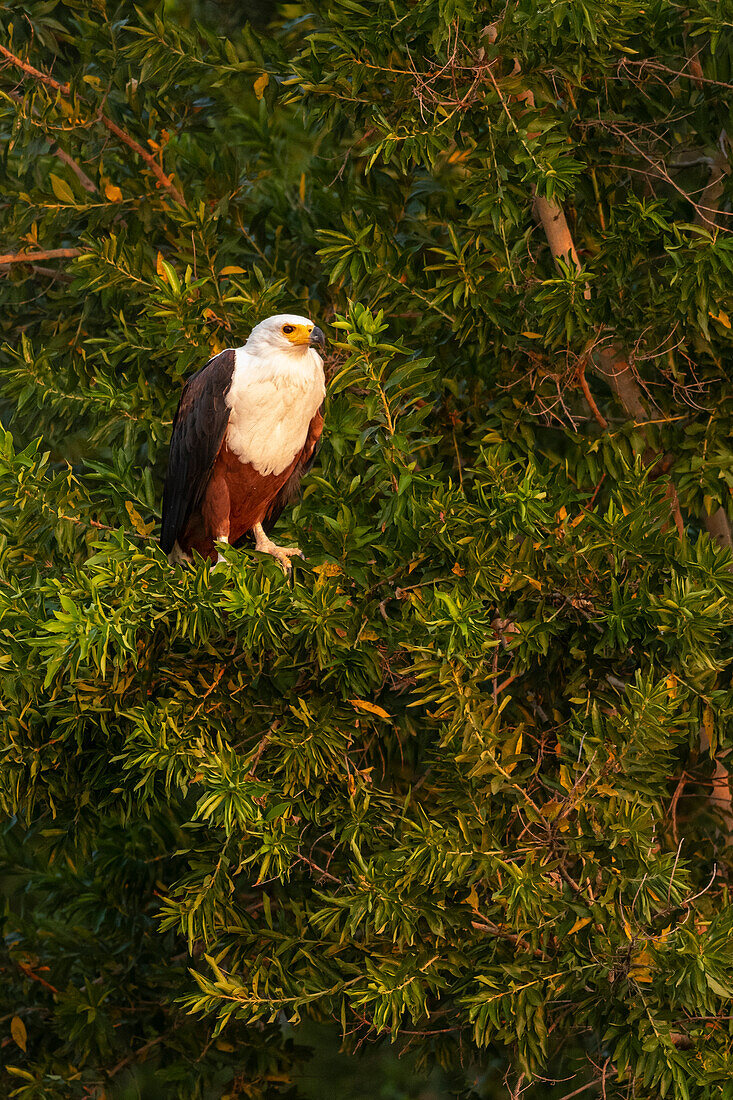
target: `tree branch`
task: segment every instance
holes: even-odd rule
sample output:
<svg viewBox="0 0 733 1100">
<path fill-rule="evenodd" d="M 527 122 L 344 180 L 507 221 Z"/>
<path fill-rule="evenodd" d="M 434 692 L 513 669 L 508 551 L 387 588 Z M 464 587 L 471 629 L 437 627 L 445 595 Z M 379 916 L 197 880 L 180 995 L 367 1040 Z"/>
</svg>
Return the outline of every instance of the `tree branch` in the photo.
<svg viewBox="0 0 733 1100">
<path fill-rule="evenodd" d="M 182 194 L 165 173 L 153 156 L 109 118 L 100 112 L 98 117 L 106 128 L 143 159 L 157 178 L 160 186 L 165 188 L 178 203 L 185 206 L 185 200 Z"/>
<path fill-rule="evenodd" d="M 91 179 L 71 156 L 58 146 L 52 138 L 47 136 L 47 140 L 51 143 L 51 153 L 58 158 L 72 170 L 77 177 L 82 187 L 91 194 L 98 194 L 98 189 Z"/>
<path fill-rule="evenodd" d="M 643 401 L 641 389 L 635 379 L 630 365 L 617 347 L 612 347 L 599 353 L 599 361 L 603 375 L 629 417 L 638 422 L 646 421 L 649 417 L 648 411 Z"/>
<path fill-rule="evenodd" d="M 579 273 L 583 271 L 564 212 L 558 204 L 536 195 L 533 200 L 533 207 L 535 215 L 541 223 L 545 232 L 553 257 L 573 264 Z M 591 296 L 590 287 L 586 284 L 584 291 L 584 299 L 589 300 Z"/>
<path fill-rule="evenodd" d="M 185 205 L 185 201 L 182 194 L 152 155 L 101 111 L 97 117 L 107 130 L 112 133 L 139 156 L 148 166 L 158 180 L 159 186 L 164 187 L 178 204 Z M 19 58 L 5 47 L 0 44 L 0 56 L 5 57 L 8 62 L 20 68 L 23 72 L 63 95 L 67 97 L 71 95 L 71 86 L 67 83 L 63 84 L 41 72 Z"/>
<path fill-rule="evenodd" d="M 98 194 L 98 189 L 91 179 L 74 159 L 64 150 L 59 147 L 54 137 L 48 134 L 43 131 L 43 135 L 51 146 L 50 152 L 56 156 L 74 172 L 83 188 L 88 192 L 92 194 Z M 24 98 L 17 93 L 11 91 L 7 94 L 17 103 L 22 104 Z M 32 110 L 33 116 L 38 114 L 37 109 L 33 106 Z"/>
<path fill-rule="evenodd" d="M 18 263 L 34 263 L 41 260 L 60 259 L 67 259 L 76 257 L 82 254 L 83 250 L 78 248 L 62 248 L 31 252 L 24 252 L 4 254 L 0 254 L 0 266 Z"/>
</svg>

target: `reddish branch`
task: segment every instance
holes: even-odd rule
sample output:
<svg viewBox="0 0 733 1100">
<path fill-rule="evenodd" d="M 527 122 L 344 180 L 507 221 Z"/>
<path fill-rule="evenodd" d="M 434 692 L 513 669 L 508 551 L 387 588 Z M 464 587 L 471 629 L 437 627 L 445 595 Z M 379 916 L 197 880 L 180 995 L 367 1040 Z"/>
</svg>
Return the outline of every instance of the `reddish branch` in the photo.
<svg viewBox="0 0 733 1100">
<path fill-rule="evenodd" d="M 143 159 L 159 180 L 159 185 L 167 189 L 173 198 L 182 205 L 186 205 L 183 195 L 172 182 L 171 177 L 167 176 L 154 157 L 109 118 L 100 113 L 99 117 L 106 128 Z"/>
<path fill-rule="evenodd" d="M 572 264 L 580 274 L 582 268 L 564 212 L 557 203 L 535 195 L 533 204 L 535 214 L 542 225 L 554 258 Z M 584 291 L 584 299 L 590 299 L 591 295 L 590 287 L 586 284 Z"/>
<path fill-rule="evenodd" d="M 77 177 L 82 187 L 88 192 L 92 194 L 98 194 L 98 189 L 92 180 L 74 159 L 64 150 L 59 147 L 55 139 L 52 135 L 44 133 L 44 136 L 51 146 L 51 152 L 72 170 Z M 23 96 L 11 91 L 7 94 L 19 104 L 23 104 Z M 33 107 L 32 112 L 34 116 L 38 115 L 37 109 Z"/>
<path fill-rule="evenodd" d="M 592 395 L 585 376 L 585 371 L 586 367 L 584 362 L 578 372 L 578 377 L 580 385 L 586 400 L 597 422 L 603 431 L 608 428 L 608 423 L 601 413 Z"/>
<path fill-rule="evenodd" d="M 82 254 L 82 250 L 78 248 L 62 248 L 31 252 L 25 252 L 4 254 L 0 255 L 0 266 L 18 263 L 34 263 L 41 260 L 60 259 L 67 259 L 76 257 Z"/>
<path fill-rule="evenodd" d="M 108 117 L 101 110 L 97 117 L 107 130 L 114 135 L 138 155 L 148 166 L 158 180 L 159 185 L 167 190 L 175 201 L 185 206 L 185 201 L 182 194 L 152 155 Z M 0 55 L 6 58 L 8 62 L 16 66 L 25 73 L 61 94 L 67 97 L 71 95 L 71 86 L 67 83 L 61 83 L 25 62 L 12 53 L 5 47 L 0 44 Z"/>
<path fill-rule="evenodd" d="M 14 64 L 24 72 L 67 96 L 71 94 L 71 89 L 68 83 L 62 84 L 51 77 L 43 73 L 14 55 L 4 46 L 0 45 L 0 55 L 4 56 L 8 61 Z"/>
</svg>

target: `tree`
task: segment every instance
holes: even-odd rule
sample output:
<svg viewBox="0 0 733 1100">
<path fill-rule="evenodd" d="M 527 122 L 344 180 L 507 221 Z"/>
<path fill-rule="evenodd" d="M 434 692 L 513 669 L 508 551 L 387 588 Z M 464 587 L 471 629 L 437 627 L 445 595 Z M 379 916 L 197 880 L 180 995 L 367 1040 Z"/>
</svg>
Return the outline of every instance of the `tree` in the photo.
<svg viewBox="0 0 733 1100">
<path fill-rule="evenodd" d="M 383 1035 L 448 1073 L 455 1094 L 726 1097 L 732 1094 L 729 734 L 731 714 L 731 431 L 730 36 L 724 4 L 492 3 L 333 0 L 320 10 L 283 4 L 271 29 L 218 32 L 186 12 L 33 2 L 4 14 L 2 107 L 8 140 L 2 291 L 4 440 L 0 478 L 4 806 L 14 817 L 0 848 L 6 889 L 6 1087 L 20 1098 L 107 1095 L 131 1066 L 143 1064 L 160 1096 L 297 1096 L 299 1020 L 337 1021 L 348 1046 Z M 326 323 L 332 339 L 326 440 L 300 503 L 281 523 L 309 554 L 290 582 L 252 551 L 229 551 L 227 569 L 171 569 L 154 542 L 165 446 L 182 379 L 213 351 L 239 341 L 262 316 L 294 307 Z"/>
</svg>

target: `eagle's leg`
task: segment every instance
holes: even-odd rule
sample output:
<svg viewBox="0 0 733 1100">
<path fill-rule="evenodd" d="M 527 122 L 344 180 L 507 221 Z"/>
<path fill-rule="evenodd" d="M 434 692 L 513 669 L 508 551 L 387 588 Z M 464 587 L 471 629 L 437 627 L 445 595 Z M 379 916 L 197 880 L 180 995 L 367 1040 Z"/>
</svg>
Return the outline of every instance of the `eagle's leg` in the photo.
<svg viewBox="0 0 733 1100">
<path fill-rule="evenodd" d="M 294 556 L 305 557 L 300 549 L 293 547 L 288 548 L 278 546 L 272 542 L 266 534 L 261 523 L 256 523 L 252 529 L 255 539 L 255 548 L 257 551 L 269 554 L 277 560 L 285 573 L 289 572 L 292 567 L 290 558 Z"/>
<path fill-rule="evenodd" d="M 168 556 L 169 563 L 172 565 L 188 565 L 192 563 L 192 557 L 182 549 L 177 539 L 172 550 Z"/>
<path fill-rule="evenodd" d="M 219 543 L 223 543 L 228 545 L 229 540 L 227 535 L 220 534 L 216 537 L 215 541 Z M 217 557 L 216 564 L 214 568 L 218 565 L 227 561 L 220 551 L 217 550 Z"/>
</svg>

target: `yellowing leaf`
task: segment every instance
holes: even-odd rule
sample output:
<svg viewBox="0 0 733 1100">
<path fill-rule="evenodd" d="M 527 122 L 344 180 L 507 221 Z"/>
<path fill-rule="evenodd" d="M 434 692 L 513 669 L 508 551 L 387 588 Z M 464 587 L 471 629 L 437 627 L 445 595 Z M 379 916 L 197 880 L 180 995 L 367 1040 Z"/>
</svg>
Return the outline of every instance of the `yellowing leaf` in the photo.
<svg viewBox="0 0 733 1100">
<path fill-rule="evenodd" d="M 157 259 L 156 266 L 157 272 L 161 277 L 171 288 L 176 295 L 180 294 L 181 288 L 178 277 L 172 265 L 165 260 L 159 251 Z"/>
<path fill-rule="evenodd" d="M 457 561 L 452 568 L 451 572 L 457 576 L 461 577 L 465 576 L 465 571 Z"/>
<path fill-rule="evenodd" d="M 466 903 L 474 910 L 478 910 L 479 900 L 475 885 L 472 885 L 468 896 L 466 899 Z"/>
<path fill-rule="evenodd" d="M 232 265 L 222 268 L 219 275 L 242 274 L 247 274 L 246 269 L 236 265 Z"/>
<path fill-rule="evenodd" d="M 75 198 L 73 192 L 68 184 L 62 179 L 51 172 L 49 177 L 54 194 L 60 201 L 72 204 L 75 204 Z"/>
<path fill-rule="evenodd" d="M 568 516 L 567 510 L 563 504 L 557 513 L 557 518 L 560 523 L 564 522 Z"/>
<path fill-rule="evenodd" d="M 25 1052 L 27 1045 L 27 1034 L 25 1024 L 19 1016 L 13 1016 L 10 1027 L 12 1038 L 21 1050 Z"/>
<path fill-rule="evenodd" d="M 391 717 L 388 712 L 379 706 L 363 700 L 355 699 L 350 699 L 349 701 L 354 707 L 386 719 L 390 719 Z"/>
<path fill-rule="evenodd" d="M 335 563 L 329 562 L 325 562 L 313 568 L 313 572 L 320 576 L 330 577 L 340 575 L 342 571 L 340 567 Z"/>
<path fill-rule="evenodd" d="M 523 336 L 530 339 L 542 339 L 542 334 L 536 332 L 530 331 L 524 331 L 520 334 Z"/>
<path fill-rule="evenodd" d="M 306 185 L 306 178 L 305 173 L 302 173 L 300 178 L 299 189 L 299 194 L 301 203 L 305 203 Z"/>
<path fill-rule="evenodd" d="M 523 726 L 520 725 L 510 738 L 506 741 L 502 747 L 501 754 L 502 762 L 504 769 L 507 773 L 511 773 L 516 766 L 517 762 L 513 757 L 519 756 L 521 752 L 523 740 Z"/>
<path fill-rule="evenodd" d="M 677 692 L 677 678 L 671 673 L 667 678 L 666 683 L 668 695 L 670 699 L 676 698 Z"/>
<path fill-rule="evenodd" d="M 709 315 L 712 319 L 722 324 L 725 328 L 730 329 L 731 327 L 731 322 L 729 317 L 726 313 L 721 310 L 717 315 L 710 312 Z"/>
<path fill-rule="evenodd" d="M 153 523 L 146 525 L 142 517 L 136 509 L 132 501 L 126 501 L 125 506 L 129 516 L 138 534 L 145 536 L 149 534 L 154 524 Z"/>
<path fill-rule="evenodd" d="M 123 198 L 122 192 L 119 187 L 109 182 L 107 182 L 104 187 L 105 196 L 112 202 L 120 202 Z"/>
<path fill-rule="evenodd" d="M 265 72 L 256 79 L 254 83 L 254 91 L 258 100 L 262 99 L 265 90 L 269 83 L 269 74 Z"/>
<path fill-rule="evenodd" d="M 592 917 L 588 917 L 584 918 L 578 918 L 570 929 L 568 934 L 571 935 L 585 927 L 592 922 Z"/>
</svg>

